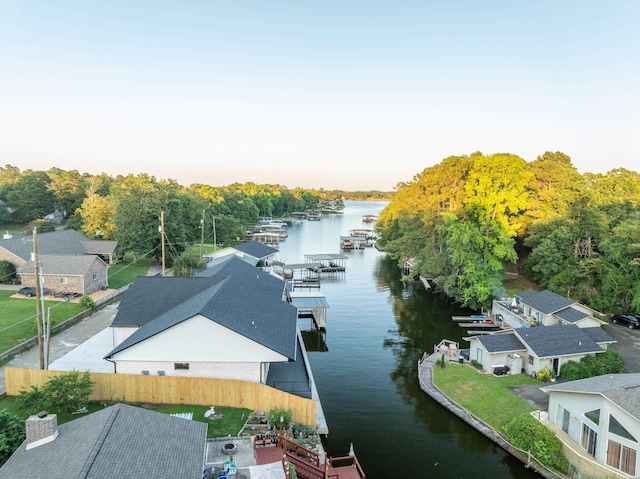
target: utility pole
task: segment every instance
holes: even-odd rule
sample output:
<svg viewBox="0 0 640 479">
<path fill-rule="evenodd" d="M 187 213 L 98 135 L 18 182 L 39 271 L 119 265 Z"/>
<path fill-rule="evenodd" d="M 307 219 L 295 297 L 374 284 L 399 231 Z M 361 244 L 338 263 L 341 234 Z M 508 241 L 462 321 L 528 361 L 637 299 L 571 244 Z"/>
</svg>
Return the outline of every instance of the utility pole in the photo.
<svg viewBox="0 0 640 479">
<path fill-rule="evenodd" d="M 164 213 L 162 210 L 161 215 L 161 222 L 160 226 L 161 238 L 162 249 L 161 247 L 162 255 L 162 275 L 164 278 L 165 274 L 165 242 L 164 221 Z"/>
<path fill-rule="evenodd" d="M 200 262 L 204 261 L 203 260 L 203 252 L 204 232 L 204 222 L 205 212 L 204 208 L 202 212 L 201 227 L 201 236 L 200 255 Z"/>
<path fill-rule="evenodd" d="M 213 232 L 214 246 L 214 251 L 217 251 L 217 243 L 216 232 L 215 215 L 212 215 Z"/>
<path fill-rule="evenodd" d="M 42 322 L 43 313 L 40 301 L 43 293 L 41 287 L 39 262 L 38 258 L 37 237 L 37 229 L 35 226 L 33 229 L 34 265 L 34 271 L 36 283 L 36 314 L 37 326 L 38 344 L 40 365 L 40 369 L 45 369 L 43 332 L 44 333 Z"/>
</svg>

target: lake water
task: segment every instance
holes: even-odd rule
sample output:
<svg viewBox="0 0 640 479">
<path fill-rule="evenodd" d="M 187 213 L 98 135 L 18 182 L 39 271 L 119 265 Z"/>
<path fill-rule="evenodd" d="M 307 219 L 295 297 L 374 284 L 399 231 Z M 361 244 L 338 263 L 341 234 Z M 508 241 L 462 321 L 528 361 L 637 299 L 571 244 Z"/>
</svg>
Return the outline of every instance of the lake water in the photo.
<svg viewBox="0 0 640 479">
<path fill-rule="evenodd" d="M 417 478 L 510 478 L 539 479 L 539 475 L 525 468 L 523 464 L 442 407 L 421 391 L 417 377 L 417 363 L 423 352 L 430 351 L 443 338 L 460 341 L 461 348 L 467 345 L 461 338 L 465 331 L 452 321 L 451 315 L 468 315 L 474 312 L 457 307 L 445 298 L 426 291 L 423 287 L 402 284 L 396 263 L 374 248 L 349 252 L 340 251 L 339 237 L 348 235 L 350 229 L 372 227 L 362 222 L 363 215 L 377 215 L 387 204 L 382 202 L 347 202 L 343 215 L 323 215 L 322 221 L 299 221 L 290 227 L 288 238 L 280 243 L 277 257 L 290 264 L 304 262 L 304 254 L 347 253 L 346 272 L 321 282 L 321 290 L 329 303 L 325 338 L 307 337 L 310 361 L 329 429 L 327 452 L 332 456 L 346 455 L 351 443 L 369 479 L 398 477 Z"/>
</svg>

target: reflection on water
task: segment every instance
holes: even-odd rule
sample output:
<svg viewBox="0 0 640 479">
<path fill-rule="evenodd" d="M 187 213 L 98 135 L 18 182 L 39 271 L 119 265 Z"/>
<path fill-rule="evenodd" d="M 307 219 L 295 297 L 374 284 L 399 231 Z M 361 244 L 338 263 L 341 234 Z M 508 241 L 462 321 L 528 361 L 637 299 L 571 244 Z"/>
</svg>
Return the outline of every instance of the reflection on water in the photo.
<svg viewBox="0 0 640 479">
<path fill-rule="evenodd" d="M 417 362 L 424 351 L 430 351 L 443 338 L 461 341 L 465 331 L 451 320 L 451 316 L 472 314 L 438 295 L 425 291 L 423 287 L 402 284 L 397 264 L 373 247 L 344 253 L 348 256 L 346 273 L 322 281 L 321 290 L 329 304 L 326 334 L 304 337 L 329 428 L 328 453 L 334 456 L 346 455 L 352 442 L 369 479 L 394 477 L 513 478 L 536 478 L 540 477 L 465 423 L 449 413 L 420 390 L 417 377 Z M 278 256 L 287 263 L 302 263 L 306 254 L 339 253 L 339 237 L 347 234 L 350 229 L 363 228 L 362 215 L 377 215 L 386 205 L 381 202 L 347 202 L 344 215 L 325 216 L 318 222 L 300 221 L 290 227 L 288 238 L 280 244 Z"/>
</svg>

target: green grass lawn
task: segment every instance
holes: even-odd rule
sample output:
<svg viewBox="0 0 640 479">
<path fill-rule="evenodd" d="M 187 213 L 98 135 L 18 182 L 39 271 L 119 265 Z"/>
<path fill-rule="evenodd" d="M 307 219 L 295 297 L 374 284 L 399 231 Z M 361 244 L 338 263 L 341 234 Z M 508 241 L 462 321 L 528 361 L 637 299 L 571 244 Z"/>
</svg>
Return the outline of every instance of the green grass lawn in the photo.
<svg viewBox="0 0 640 479">
<path fill-rule="evenodd" d="M 121 262 L 109 267 L 108 272 L 108 280 L 109 288 L 118 289 L 132 282 L 138 276 L 146 276 L 152 263 L 152 259 L 147 257 L 139 259 L 134 263 L 128 255 L 125 260 Z"/>
<path fill-rule="evenodd" d="M 239 433 L 245 423 L 252 415 L 253 411 L 246 409 L 219 407 L 215 407 L 215 419 L 208 419 L 204 417 L 204 413 L 209 410 L 209 406 L 177 405 L 146 405 L 142 406 L 136 403 L 136 406 L 142 407 L 162 413 L 167 414 L 190 412 L 193 413 L 193 420 L 202 422 L 208 425 L 207 438 L 227 437 L 228 435 L 235 436 Z M 18 408 L 16 397 L 6 396 L 0 400 L 0 410 L 6 409 L 11 413 L 22 418 L 26 419 L 27 416 Z M 111 403 L 99 402 L 89 402 L 86 407 L 89 413 L 95 412 L 111 405 Z M 58 414 L 58 424 L 64 424 L 87 414 Z M 50 411 L 49 412 L 56 413 L 56 411 Z"/>
<path fill-rule="evenodd" d="M 199 259 L 200 251 L 200 244 L 196 244 L 192 245 L 189 245 L 182 254 L 182 256 L 191 256 Z M 207 254 L 223 248 L 220 246 L 214 248 L 213 244 L 203 244 L 203 254 Z"/>
<path fill-rule="evenodd" d="M 534 406 L 507 390 L 508 387 L 523 385 L 540 385 L 540 382 L 522 374 L 497 377 L 486 374 L 481 374 L 471 366 L 453 363 L 444 368 L 434 366 L 433 371 L 434 383 L 450 398 L 499 431 L 503 426 L 515 417 L 536 410 Z"/>
<path fill-rule="evenodd" d="M 36 298 L 11 298 L 15 291 L 0 291 L 0 352 L 4 352 L 37 335 L 36 312 Z M 79 303 L 60 301 L 44 301 L 44 314 L 48 314 L 49 308 L 51 308 L 51 318 L 53 326 L 83 311 L 83 307 Z"/>
</svg>

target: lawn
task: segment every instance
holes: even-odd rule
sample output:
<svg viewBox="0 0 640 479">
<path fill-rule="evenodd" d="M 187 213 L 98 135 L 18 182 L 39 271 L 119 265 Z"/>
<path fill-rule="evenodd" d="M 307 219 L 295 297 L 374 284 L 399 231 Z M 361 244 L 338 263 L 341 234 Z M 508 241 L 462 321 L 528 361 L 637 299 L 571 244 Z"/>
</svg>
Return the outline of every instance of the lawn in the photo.
<svg viewBox="0 0 640 479">
<path fill-rule="evenodd" d="M 450 364 L 446 368 L 433 367 L 434 382 L 446 395 L 497 430 L 501 430 L 503 426 L 515 417 L 536 410 L 536 407 L 507 390 L 508 387 L 523 385 L 540 385 L 540 382 L 522 374 L 503 376 L 498 377 L 486 374 L 481 374 L 470 365 Z"/>
<path fill-rule="evenodd" d="M 0 352 L 4 352 L 37 335 L 36 312 L 36 298 L 12 298 L 16 291 L 0 291 Z M 48 314 L 50 307 L 52 326 L 53 326 L 85 310 L 80 304 L 74 302 L 52 301 L 46 300 L 44 304 L 44 314 Z"/>
<path fill-rule="evenodd" d="M 200 251 L 200 244 L 194 244 L 188 246 L 182 254 L 182 256 L 191 256 L 199 259 Z M 203 254 L 211 253 L 223 247 L 219 246 L 216 249 L 213 244 L 203 244 Z"/>
<path fill-rule="evenodd" d="M 170 406 L 160 405 L 143 405 L 135 404 L 135 406 L 144 407 L 147 409 L 166 414 L 189 412 L 193 413 L 193 420 L 208 424 L 207 437 L 212 438 L 232 436 L 237 436 L 247 420 L 252 416 L 253 411 L 248 409 L 242 409 L 222 407 L 215 407 L 215 415 L 213 419 L 208 419 L 204 417 L 204 413 L 209 410 L 209 406 L 177 405 Z M 22 418 L 26 419 L 27 416 L 18 408 L 16 397 L 6 396 L 0 400 L 0 410 L 6 409 L 11 413 Z M 111 403 L 99 402 L 91 402 L 86 405 L 88 413 L 95 412 L 111 405 Z M 62 414 L 58 416 L 58 424 L 62 424 L 87 415 L 85 414 Z"/>
<path fill-rule="evenodd" d="M 109 288 L 118 289 L 128 284 L 132 283 L 137 276 L 146 276 L 152 263 L 152 259 L 147 257 L 140 258 L 134 263 L 129 255 L 125 260 L 109 267 L 108 272 L 108 280 Z"/>
</svg>

